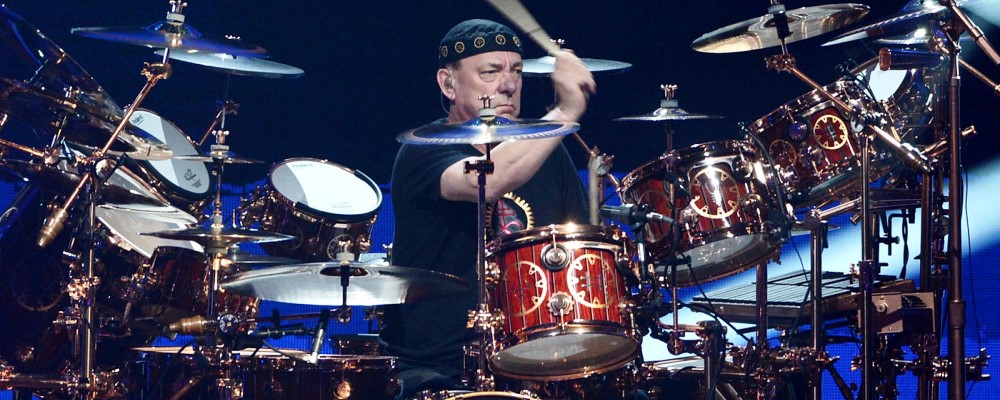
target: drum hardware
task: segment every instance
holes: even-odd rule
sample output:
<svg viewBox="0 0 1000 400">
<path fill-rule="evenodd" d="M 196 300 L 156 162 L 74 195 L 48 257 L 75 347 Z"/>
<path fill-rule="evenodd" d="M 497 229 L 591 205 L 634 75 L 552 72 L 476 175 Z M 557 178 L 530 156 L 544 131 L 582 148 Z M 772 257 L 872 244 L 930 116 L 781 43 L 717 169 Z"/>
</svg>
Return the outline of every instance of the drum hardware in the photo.
<svg viewBox="0 0 1000 400">
<path fill-rule="evenodd" d="M 171 10 L 166 14 L 166 19 L 141 28 L 125 27 L 80 27 L 71 29 L 71 33 L 85 37 L 126 44 L 165 49 L 164 62 L 167 63 L 169 52 L 173 50 L 231 54 L 252 57 L 262 57 L 266 55 L 266 50 L 258 46 L 242 42 L 237 36 L 214 37 L 201 34 L 198 30 L 185 23 L 185 16 L 182 11 L 188 4 L 179 0 L 170 0 Z"/>
<path fill-rule="evenodd" d="M 218 110 L 209 127 L 197 143 L 198 146 L 202 146 L 210 135 L 211 135 L 215 132 L 215 128 L 221 124 L 222 124 L 224 128 L 225 115 L 237 115 L 241 104 L 231 100 L 223 100 L 216 103 Z"/>
</svg>

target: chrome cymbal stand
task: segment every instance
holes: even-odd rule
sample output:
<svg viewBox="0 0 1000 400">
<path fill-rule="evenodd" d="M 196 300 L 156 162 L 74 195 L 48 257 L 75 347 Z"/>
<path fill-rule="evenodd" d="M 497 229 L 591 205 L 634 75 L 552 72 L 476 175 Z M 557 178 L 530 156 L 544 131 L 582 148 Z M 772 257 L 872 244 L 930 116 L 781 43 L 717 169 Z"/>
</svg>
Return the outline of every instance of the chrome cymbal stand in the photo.
<svg viewBox="0 0 1000 400">
<path fill-rule="evenodd" d="M 485 252 L 487 234 L 486 217 L 487 212 L 486 195 L 486 176 L 494 172 L 494 164 L 491 158 L 491 150 L 494 143 L 485 143 L 485 158 L 472 162 L 465 162 L 464 173 L 476 172 L 478 185 L 477 212 L 477 255 L 476 263 L 478 283 L 478 296 L 479 302 L 477 309 L 469 311 L 468 328 L 475 328 L 480 334 L 480 348 L 477 355 L 477 367 L 474 387 L 476 391 L 492 391 L 496 385 L 493 376 L 488 373 L 488 365 L 487 354 L 494 342 L 496 331 L 503 321 L 504 317 L 502 313 L 493 313 L 489 308 L 489 300 L 486 280 L 488 275 Z M 485 95 L 478 98 L 483 102 L 483 106 L 478 115 L 488 126 L 496 117 L 496 109 L 491 107 L 491 101 L 494 97 Z"/>
</svg>

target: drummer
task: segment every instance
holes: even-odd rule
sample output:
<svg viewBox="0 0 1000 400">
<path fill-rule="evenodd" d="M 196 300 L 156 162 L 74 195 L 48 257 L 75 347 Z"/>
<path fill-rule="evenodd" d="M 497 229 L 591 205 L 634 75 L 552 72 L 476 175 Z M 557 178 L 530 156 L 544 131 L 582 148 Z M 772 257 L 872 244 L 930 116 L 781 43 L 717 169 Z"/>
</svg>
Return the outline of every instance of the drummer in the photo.
<svg viewBox="0 0 1000 400">
<path fill-rule="evenodd" d="M 386 310 L 381 338 L 386 352 L 398 358 L 398 378 L 402 386 L 401 399 L 420 391 L 457 389 L 463 370 L 463 346 L 476 341 L 478 337 L 474 329 L 467 328 L 468 312 L 477 306 L 476 239 L 478 190 L 476 173 L 464 173 L 464 163 L 484 158 L 485 146 L 464 144 L 444 145 L 404 145 L 398 151 L 392 175 L 392 193 L 396 219 L 393 246 L 393 264 L 442 272 L 464 278 L 474 288 L 464 295 L 393 306 Z M 560 137 L 503 142 L 490 150 L 495 170 L 487 179 L 486 191 L 490 237 L 542 226 L 572 222 L 586 223 L 588 214 L 584 189 L 576 169 Z M 459 23 L 445 35 L 438 48 L 439 67 L 435 79 L 449 105 L 448 115 L 434 124 L 462 123 L 476 118 L 483 105 L 481 95 L 493 96 L 492 105 L 500 117 L 515 119 L 520 116 L 522 81 L 522 41 L 509 27 L 492 21 L 476 19 Z M 595 81 L 581 60 L 570 51 L 562 50 L 553 55 L 556 60 L 551 79 L 559 102 L 542 119 L 577 122 L 586 111 L 589 96 L 596 91 Z"/>
</svg>

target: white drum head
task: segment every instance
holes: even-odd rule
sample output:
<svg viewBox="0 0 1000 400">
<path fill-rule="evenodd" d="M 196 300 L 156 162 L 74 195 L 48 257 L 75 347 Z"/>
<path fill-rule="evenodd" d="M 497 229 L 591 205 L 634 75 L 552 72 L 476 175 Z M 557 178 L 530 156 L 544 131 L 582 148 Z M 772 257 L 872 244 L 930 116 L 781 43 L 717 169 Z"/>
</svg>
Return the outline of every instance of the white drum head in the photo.
<svg viewBox="0 0 1000 400">
<path fill-rule="evenodd" d="M 166 239 L 142 234 L 152 232 L 190 228 L 197 220 L 189 214 L 169 206 L 165 208 L 158 206 L 128 205 L 114 205 L 106 204 L 96 207 L 95 216 L 109 232 L 109 239 L 117 246 L 126 250 L 133 250 L 147 258 L 151 258 L 156 248 L 162 246 L 180 247 L 200 252 L 204 252 L 202 246 L 195 242 Z"/>
<path fill-rule="evenodd" d="M 211 187 L 209 171 L 203 162 L 187 160 L 170 159 L 155 161 L 141 161 L 152 169 L 159 177 L 167 182 L 175 189 L 186 193 L 188 197 L 202 197 L 208 194 Z M 175 156 L 182 156 L 199 155 L 198 150 L 182 131 L 170 122 L 147 110 L 138 109 L 133 114 L 129 122 L 134 126 L 144 131 L 166 144 Z"/>
<path fill-rule="evenodd" d="M 876 101 L 890 101 L 903 84 L 907 81 L 908 70 L 888 70 L 884 71 L 879 68 L 877 62 L 870 67 L 857 73 L 858 77 L 869 85 Z"/>
<path fill-rule="evenodd" d="M 360 178 L 354 171 L 339 165 L 320 160 L 306 159 L 284 161 L 272 169 L 270 176 L 270 183 L 275 190 L 290 202 L 303 205 L 312 210 L 326 214 L 342 216 L 368 216 L 379 209 L 381 202 L 381 191 L 369 180 L 362 179 L 363 173 Z"/>
</svg>

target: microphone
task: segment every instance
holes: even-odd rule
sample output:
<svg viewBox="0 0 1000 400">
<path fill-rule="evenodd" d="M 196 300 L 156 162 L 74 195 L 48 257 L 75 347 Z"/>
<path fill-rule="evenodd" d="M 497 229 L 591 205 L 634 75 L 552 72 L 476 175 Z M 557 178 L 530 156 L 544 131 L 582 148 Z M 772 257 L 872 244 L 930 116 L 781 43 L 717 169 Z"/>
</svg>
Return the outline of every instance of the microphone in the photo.
<svg viewBox="0 0 1000 400">
<path fill-rule="evenodd" d="M 648 205 L 644 204 L 641 205 L 629 204 L 618 206 L 602 206 L 600 213 L 602 217 L 616 220 L 627 224 L 644 223 L 652 221 L 670 223 L 674 223 L 673 219 L 658 213 L 648 211 Z"/>
<path fill-rule="evenodd" d="M 48 218 L 46 218 L 41 229 L 40 228 L 37 244 L 40 247 L 45 247 L 54 240 L 56 236 L 58 236 L 62 229 L 65 221 L 68 216 L 68 210 L 64 207 L 62 207 L 53 212 Z"/>
<path fill-rule="evenodd" d="M 936 53 L 904 49 L 900 49 L 880 48 L 878 56 L 878 61 L 879 69 L 883 71 L 890 70 L 903 70 L 917 68 L 932 68 L 941 65 L 941 55 Z"/>
</svg>

